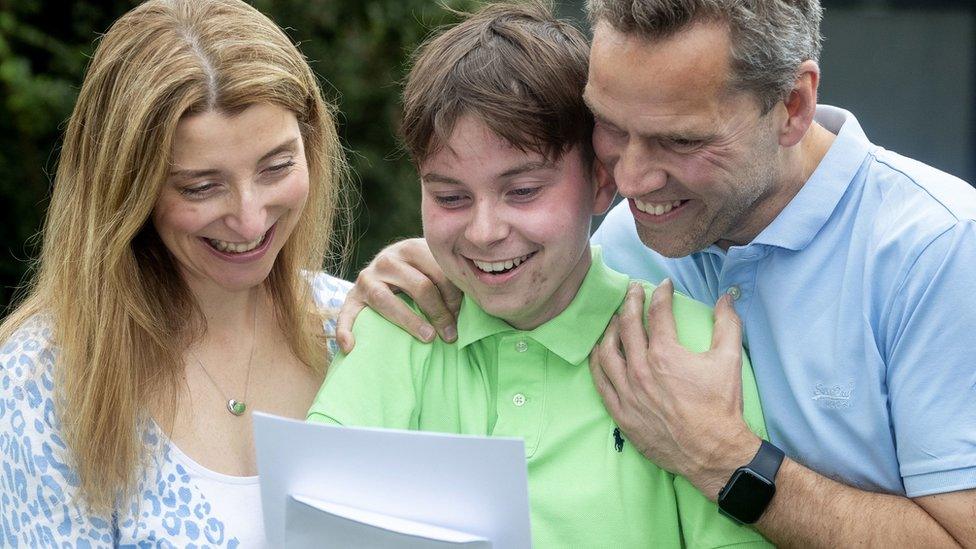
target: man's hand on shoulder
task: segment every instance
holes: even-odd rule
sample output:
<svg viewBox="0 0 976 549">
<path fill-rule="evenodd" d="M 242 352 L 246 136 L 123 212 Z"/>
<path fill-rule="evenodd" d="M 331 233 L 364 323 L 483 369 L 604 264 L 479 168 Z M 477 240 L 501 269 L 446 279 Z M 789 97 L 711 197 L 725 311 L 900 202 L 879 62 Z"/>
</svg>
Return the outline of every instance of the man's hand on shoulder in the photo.
<svg viewBox="0 0 976 549">
<path fill-rule="evenodd" d="M 355 344 L 352 328 L 356 318 L 364 307 L 370 307 L 420 340 L 427 342 L 432 341 L 436 333 L 446 341 L 454 341 L 456 337 L 456 316 L 460 306 L 462 294 L 445 276 L 431 254 L 423 238 L 413 238 L 394 243 L 384 249 L 359 273 L 354 286 L 347 296 L 339 313 L 336 335 L 340 347 L 344 353 L 350 353 Z M 427 316 L 429 322 L 413 312 L 395 293 L 401 291 L 411 297 L 417 305 Z"/>
<path fill-rule="evenodd" d="M 609 411 L 631 443 L 649 459 L 663 468 L 686 477 L 713 501 L 734 470 L 750 461 L 760 445 L 760 438 L 750 431 L 742 416 L 741 351 L 741 326 L 727 297 L 720 300 L 715 310 L 715 322 L 711 349 L 703 353 L 693 353 L 680 345 L 672 307 L 673 284 L 666 279 L 653 293 L 645 327 L 643 314 L 644 292 L 640 284 L 631 284 L 620 316 L 612 320 L 601 344 L 592 352 L 590 364 L 595 383 Z"/>
</svg>

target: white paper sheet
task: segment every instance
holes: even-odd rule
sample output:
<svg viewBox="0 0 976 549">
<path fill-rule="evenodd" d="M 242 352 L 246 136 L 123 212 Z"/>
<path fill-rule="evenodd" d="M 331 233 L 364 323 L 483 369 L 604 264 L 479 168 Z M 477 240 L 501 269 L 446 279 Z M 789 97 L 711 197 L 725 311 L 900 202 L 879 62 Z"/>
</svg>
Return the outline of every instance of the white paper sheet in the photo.
<svg viewBox="0 0 976 549">
<path fill-rule="evenodd" d="M 490 541 L 482 537 L 430 525 L 351 508 L 298 496 L 293 496 L 287 499 L 286 512 L 286 538 L 285 545 L 286 549 L 357 548 L 382 549 L 493 549 Z"/>
<path fill-rule="evenodd" d="M 463 543 L 465 548 L 486 547 L 479 540 L 488 540 L 495 549 L 519 549 L 531 547 L 524 444 L 520 439 L 492 438 L 380 429 L 348 428 L 306 423 L 257 412 L 253 413 L 266 533 L 272 547 L 318 539 L 317 547 L 330 547 L 319 526 L 326 523 L 343 526 L 345 533 L 369 525 L 359 535 L 365 539 L 368 532 L 398 532 L 402 537 L 390 544 L 372 541 L 356 547 L 405 547 L 407 543 L 421 543 L 415 533 L 402 533 L 405 521 L 447 529 L 471 538 L 439 539 L 448 545 L 413 545 L 418 547 L 448 547 Z"/>
</svg>

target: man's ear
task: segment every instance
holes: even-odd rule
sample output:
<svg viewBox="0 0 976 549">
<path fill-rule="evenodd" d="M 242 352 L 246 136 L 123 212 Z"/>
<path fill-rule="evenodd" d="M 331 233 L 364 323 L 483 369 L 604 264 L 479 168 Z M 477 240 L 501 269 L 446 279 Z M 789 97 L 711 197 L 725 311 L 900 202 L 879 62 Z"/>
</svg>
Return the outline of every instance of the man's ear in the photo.
<svg viewBox="0 0 976 549">
<path fill-rule="evenodd" d="M 617 188 L 612 176 L 600 160 L 594 156 L 593 162 L 594 200 L 593 215 L 601 215 L 607 212 L 613 203 L 613 200 L 616 195 Z"/>
<path fill-rule="evenodd" d="M 820 68 L 814 60 L 807 60 L 799 65 L 793 88 L 783 102 L 786 112 L 786 116 L 779 128 L 779 144 L 784 147 L 791 147 L 800 142 L 813 122 L 817 103 L 817 91 L 820 75 Z"/>
</svg>

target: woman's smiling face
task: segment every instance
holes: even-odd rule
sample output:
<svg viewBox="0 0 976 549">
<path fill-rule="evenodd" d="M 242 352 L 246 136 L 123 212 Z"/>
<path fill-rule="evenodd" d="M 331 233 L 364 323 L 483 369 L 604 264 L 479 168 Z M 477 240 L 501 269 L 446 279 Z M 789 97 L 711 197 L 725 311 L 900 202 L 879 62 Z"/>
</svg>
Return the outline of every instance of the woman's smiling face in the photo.
<svg viewBox="0 0 976 549">
<path fill-rule="evenodd" d="M 177 126 L 170 173 L 157 199 L 152 216 L 152 222 L 161 240 L 174 258 L 182 276 L 191 288 L 215 286 L 232 292 L 258 286 L 268 277 L 275 260 L 298 220 L 309 193 L 309 174 L 298 122 L 293 113 L 277 105 L 257 104 L 233 115 L 211 111 L 186 117 Z"/>
</svg>

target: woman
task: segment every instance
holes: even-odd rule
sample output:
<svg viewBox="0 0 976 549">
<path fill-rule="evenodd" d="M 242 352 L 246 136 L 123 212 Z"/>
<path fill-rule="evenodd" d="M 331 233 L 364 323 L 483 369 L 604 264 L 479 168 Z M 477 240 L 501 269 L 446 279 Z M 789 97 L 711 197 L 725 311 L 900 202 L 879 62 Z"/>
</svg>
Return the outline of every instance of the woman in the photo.
<svg viewBox="0 0 976 549">
<path fill-rule="evenodd" d="M 0 530 L 3 546 L 103 546 L 134 543 L 251 547 L 264 543 L 250 416 L 254 408 L 301 419 L 323 377 L 329 355 L 325 341 L 334 326 L 323 312 L 340 304 L 348 285 L 321 273 L 346 170 L 332 115 L 304 58 L 276 25 L 245 3 L 235 0 L 150 0 L 120 18 L 99 43 L 68 125 L 47 218 L 37 274 L 25 299 L 0 327 Z"/>
</svg>

